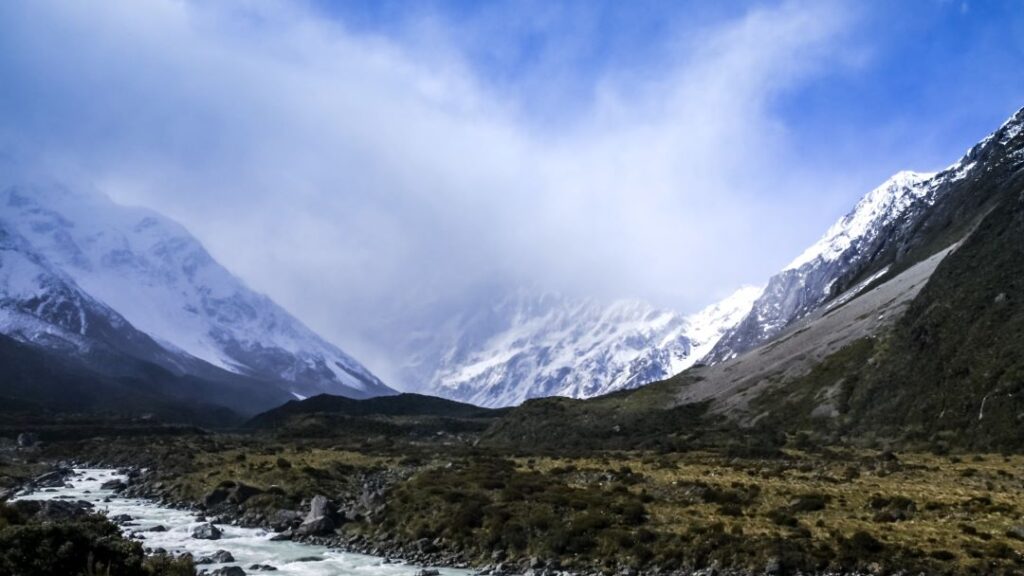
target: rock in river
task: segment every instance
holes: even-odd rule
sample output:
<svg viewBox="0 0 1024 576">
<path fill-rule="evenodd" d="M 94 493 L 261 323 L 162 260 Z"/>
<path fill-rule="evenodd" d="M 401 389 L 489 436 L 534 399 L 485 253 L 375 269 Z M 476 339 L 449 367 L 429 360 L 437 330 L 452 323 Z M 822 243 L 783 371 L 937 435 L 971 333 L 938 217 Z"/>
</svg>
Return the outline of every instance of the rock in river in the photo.
<svg viewBox="0 0 1024 576">
<path fill-rule="evenodd" d="M 192 531 L 191 536 L 196 539 L 217 540 L 221 538 L 222 534 L 221 530 L 211 523 L 207 523 L 199 526 Z"/>
<path fill-rule="evenodd" d="M 236 560 L 229 551 L 223 550 L 218 550 L 210 555 L 204 556 L 195 561 L 197 565 L 234 562 Z"/>
</svg>

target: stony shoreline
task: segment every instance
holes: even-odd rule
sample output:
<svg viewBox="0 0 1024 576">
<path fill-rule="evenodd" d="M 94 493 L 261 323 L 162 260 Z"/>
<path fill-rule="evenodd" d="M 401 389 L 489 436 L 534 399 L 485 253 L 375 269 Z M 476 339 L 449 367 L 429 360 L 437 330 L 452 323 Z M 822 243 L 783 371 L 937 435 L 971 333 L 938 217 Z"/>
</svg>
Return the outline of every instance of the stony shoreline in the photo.
<svg viewBox="0 0 1024 576">
<path fill-rule="evenodd" d="M 246 493 L 253 496 L 252 487 L 237 485 L 212 507 L 206 502 L 177 499 L 154 471 L 106 462 L 60 462 L 49 472 L 35 479 L 22 488 L 46 489 L 64 481 L 73 468 L 115 468 L 127 481 L 108 487 L 120 496 L 149 500 L 163 506 L 193 513 L 197 518 L 217 524 L 263 529 L 277 533 L 274 538 L 306 544 L 323 546 L 337 551 L 381 557 L 387 562 L 404 563 L 441 568 L 471 569 L 479 576 L 608 576 L 609 572 L 600 570 L 586 571 L 563 570 L 557 563 L 534 557 L 508 557 L 502 552 L 494 553 L 491 563 L 475 564 L 467 560 L 460 551 L 446 550 L 444 541 L 434 540 L 401 541 L 382 535 L 375 538 L 361 535 L 344 535 L 337 532 L 332 523 L 321 523 L 320 519 L 338 516 L 336 504 L 321 496 L 313 497 L 307 512 L 292 510 L 280 510 L 271 515 L 240 510 Z M 909 572 L 880 570 L 871 572 L 805 572 L 784 570 L 781 566 L 769 564 L 759 571 L 711 567 L 694 570 L 650 571 L 624 567 L 613 573 L 619 576 L 779 576 L 783 574 L 794 576 L 877 576 L 882 573 L 894 576 L 909 576 Z M 418 576 L 436 576 L 436 569 L 423 569 Z M 147 548 L 147 553 L 157 552 Z"/>
</svg>

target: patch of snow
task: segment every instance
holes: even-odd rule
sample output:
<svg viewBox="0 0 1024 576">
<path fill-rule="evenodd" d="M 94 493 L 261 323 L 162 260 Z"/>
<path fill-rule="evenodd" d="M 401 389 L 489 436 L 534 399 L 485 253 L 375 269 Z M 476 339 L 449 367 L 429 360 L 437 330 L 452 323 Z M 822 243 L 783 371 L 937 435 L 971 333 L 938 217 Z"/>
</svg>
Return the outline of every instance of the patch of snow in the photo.
<svg viewBox="0 0 1024 576">
<path fill-rule="evenodd" d="M 1002 139 L 1001 138 L 1001 143 L 1007 142 L 1019 135 L 1024 127 L 1024 125 L 1018 123 L 1007 126 Z"/>
<path fill-rule="evenodd" d="M 974 167 L 976 166 L 977 162 L 970 162 L 969 164 L 963 165 L 958 164 L 954 166 L 954 168 L 951 174 L 950 181 L 956 181 L 963 180 Z"/>
</svg>

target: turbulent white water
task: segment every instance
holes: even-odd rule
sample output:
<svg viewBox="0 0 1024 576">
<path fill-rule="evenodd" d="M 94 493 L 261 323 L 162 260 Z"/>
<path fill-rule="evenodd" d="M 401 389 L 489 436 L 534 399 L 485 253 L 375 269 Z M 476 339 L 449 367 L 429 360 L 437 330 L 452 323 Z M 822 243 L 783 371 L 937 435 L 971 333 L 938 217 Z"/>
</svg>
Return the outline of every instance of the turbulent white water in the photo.
<svg viewBox="0 0 1024 576">
<path fill-rule="evenodd" d="M 265 530 L 218 524 L 223 534 L 219 541 L 199 540 L 191 537 L 192 530 L 202 524 L 191 512 L 163 507 L 142 499 L 124 498 L 99 487 L 106 481 L 125 478 L 114 470 L 100 469 L 75 469 L 75 475 L 68 480 L 70 487 L 21 495 L 19 499 L 90 501 L 95 505 L 95 511 L 105 513 L 110 517 L 126 514 L 133 518 L 131 525 L 123 527 L 125 534 L 141 533 L 144 546 L 154 549 L 162 548 L 173 554 L 190 553 L 197 559 L 225 549 L 235 558 L 235 562 L 197 566 L 199 570 L 214 570 L 227 566 L 239 566 L 251 574 L 318 576 L 354 575 L 365 576 L 413 576 L 423 567 L 389 562 L 382 558 L 333 550 L 321 546 L 270 540 L 273 533 Z M 467 576 L 471 571 L 440 568 L 440 576 Z M 254 564 L 269 565 L 278 569 L 273 572 L 260 572 L 248 569 Z M 151 531 L 156 526 L 165 526 L 166 532 Z"/>
</svg>

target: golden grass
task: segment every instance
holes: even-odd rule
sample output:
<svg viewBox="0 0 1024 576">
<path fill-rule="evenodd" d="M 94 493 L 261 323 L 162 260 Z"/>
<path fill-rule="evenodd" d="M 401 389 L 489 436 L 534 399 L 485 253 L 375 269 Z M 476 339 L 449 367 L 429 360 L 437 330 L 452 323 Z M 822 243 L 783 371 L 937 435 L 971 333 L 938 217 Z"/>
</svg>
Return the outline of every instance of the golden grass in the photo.
<svg viewBox="0 0 1024 576">
<path fill-rule="evenodd" d="M 812 494 L 825 496 L 829 500 L 824 510 L 792 513 L 802 528 L 809 530 L 814 540 L 833 543 L 839 536 L 849 537 L 859 530 L 868 532 L 885 543 L 917 548 L 928 554 L 944 549 L 964 559 L 970 550 L 1004 541 L 1018 554 L 1024 553 L 1024 542 L 1006 536 L 1007 530 L 1024 524 L 1024 457 L 987 454 L 960 459 L 928 454 L 898 454 L 898 461 L 885 462 L 878 453 L 849 451 L 837 459 L 826 459 L 790 450 L 785 460 L 740 460 L 702 453 L 653 457 L 626 455 L 620 459 L 588 458 L 578 459 L 542 458 L 518 460 L 518 465 L 546 472 L 568 466 L 584 469 L 603 470 L 626 466 L 644 478 L 629 488 L 635 492 L 647 491 L 655 500 L 648 506 L 649 528 L 663 532 L 683 532 L 695 525 L 721 522 L 727 531 L 736 526 L 746 535 L 776 535 L 783 529 L 768 516 L 772 511 L 786 509 L 798 496 Z M 723 515 L 720 504 L 704 502 L 694 495 L 693 487 L 698 484 L 724 490 L 756 484 L 761 493 L 748 505 L 742 507 L 742 516 Z M 893 522 L 879 521 L 870 503 L 874 496 L 910 498 L 917 507 L 909 519 Z M 976 531 L 973 535 L 963 531 L 965 525 Z M 980 499 L 976 505 L 967 505 L 971 499 Z M 856 477 L 848 477 L 849 470 L 856 470 Z"/>
</svg>

